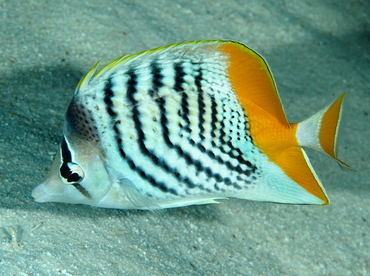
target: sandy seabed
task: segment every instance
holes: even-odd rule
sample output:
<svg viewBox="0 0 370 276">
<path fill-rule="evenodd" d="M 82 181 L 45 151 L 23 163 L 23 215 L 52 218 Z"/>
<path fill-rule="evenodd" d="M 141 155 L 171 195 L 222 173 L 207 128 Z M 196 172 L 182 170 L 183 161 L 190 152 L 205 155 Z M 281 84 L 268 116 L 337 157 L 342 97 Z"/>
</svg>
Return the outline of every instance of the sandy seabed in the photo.
<svg viewBox="0 0 370 276">
<path fill-rule="evenodd" d="M 315 0 L 271 1 L 70 1 L 29 1 L 1 0 L 0 5 L 0 177 L 0 275 L 370 275 L 370 211 L 369 119 L 370 105 L 370 1 L 325 1 Z M 334 161 L 318 153 L 309 151 L 310 157 L 331 199 L 330 206 L 297 206 L 252 202 L 232 199 L 217 205 L 196 206 L 167 210 L 160 216 L 146 211 L 102 209 L 86 206 L 51 203 L 38 204 L 32 200 L 31 191 L 39 183 L 49 170 L 60 139 L 64 114 L 78 81 L 96 61 L 102 59 L 107 62 L 121 55 L 179 42 L 203 39 L 229 39 L 239 41 L 258 51 L 266 58 L 274 74 L 287 115 L 291 122 L 302 120 L 311 115 L 343 93 L 347 92 L 339 143 L 339 157 L 352 166 L 358 172 L 342 172 Z"/>
</svg>

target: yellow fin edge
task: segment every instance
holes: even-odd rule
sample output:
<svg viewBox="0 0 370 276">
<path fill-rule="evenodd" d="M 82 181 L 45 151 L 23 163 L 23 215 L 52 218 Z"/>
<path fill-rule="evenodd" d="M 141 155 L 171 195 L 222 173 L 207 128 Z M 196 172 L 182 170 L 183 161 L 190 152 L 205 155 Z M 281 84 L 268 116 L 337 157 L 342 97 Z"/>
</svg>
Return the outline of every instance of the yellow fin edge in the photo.
<svg viewBox="0 0 370 276">
<path fill-rule="evenodd" d="M 88 72 L 79 82 L 76 87 L 76 93 L 88 83 L 95 73 L 95 72 L 97 68 L 101 62 L 102 60 L 97 61 L 94 65 Z"/>
<path fill-rule="evenodd" d="M 342 112 L 342 108 L 343 100 L 346 94 L 344 92 L 338 99 L 334 101 L 323 115 L 321 123 L 321 126 L 319 134 L 319 140 L 323 151 L 333 158 L 338 161 L 339 164 L 347 168 L 351 167 L 345 163 L 338 158 L 336 154 L 336 143 Z"/>
</svg>

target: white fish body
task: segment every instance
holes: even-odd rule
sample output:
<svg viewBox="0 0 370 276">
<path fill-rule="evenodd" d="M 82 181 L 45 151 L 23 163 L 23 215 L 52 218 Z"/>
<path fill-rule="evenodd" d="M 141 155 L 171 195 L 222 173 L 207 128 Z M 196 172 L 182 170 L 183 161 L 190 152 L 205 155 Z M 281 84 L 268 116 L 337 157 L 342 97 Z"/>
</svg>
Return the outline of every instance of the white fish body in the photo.
<svg viewBox="0 0 370 276">
<path fill-rule="evenodd" d="M 231 197 L 260 201 L 303 204 L 328 204 L 326 193 L 303 150 L 297 146 L 308 146 L 326 153 L 340 162 L 335 156 L 335 140 L 340 118 L 342 97 L 312 117 L 299 124 L 288 124 L 273 79 L 265 62 L 259 55 L 239 43 L 227 41 L 201 41 L 173 45 L 119 58 L 106 66 L 94 76 L 97 64 L 78 85 L 75 94 L 67 111 L 61 146 L 49 175 L 32 193 L 37 202 L 49 201 L 86 204 L 105 208 L 138 209 L 154 209 L 185 206 L 196 204 L 217 203 L 216 199 Z M 322 134 L 322 129 L 330 129 L 329 134 Z"/>
</svg>

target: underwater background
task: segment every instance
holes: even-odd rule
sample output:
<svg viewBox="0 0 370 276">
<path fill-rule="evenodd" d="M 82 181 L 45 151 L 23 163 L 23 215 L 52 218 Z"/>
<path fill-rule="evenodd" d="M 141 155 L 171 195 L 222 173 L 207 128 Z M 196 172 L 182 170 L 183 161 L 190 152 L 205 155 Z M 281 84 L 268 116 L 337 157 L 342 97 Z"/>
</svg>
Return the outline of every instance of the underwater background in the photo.
<svg viewBox="0 0 370 276">
<path fill-rule="evenodd" d="M 331 1 L 309 0 L 221 1 L 71 1 L 32 1 L 0 0 L 0 263 L 1 275 L 370 275 L 370 121 L 370 2 L 365 0 Z M 119 56 L 179 42 L 204 39 L 235 40 L 247 45 L 265 57 L 275 78 L 284 107 L 290 122 L 298 122 L 313 114 L 345 92 L 347 93 L 338 144 L 338 157 L 357 171 L 342 171 L 335 161 L 319 153 L 308 150 L 311 161 L 326 189 L 331 201 L 330 206 L 303 206 L 262 203 L 231 199 L 216 205 L 195 206 L 166 210 L 160 215 L 146 211 L 102 209 L 88 206 L 53 203 L 35 204 L 30 192 L 46 175 L 50 168 L 61 137 L 64 114 L 79 79 L 101 58 L 105 64 Z"/>
</svg>

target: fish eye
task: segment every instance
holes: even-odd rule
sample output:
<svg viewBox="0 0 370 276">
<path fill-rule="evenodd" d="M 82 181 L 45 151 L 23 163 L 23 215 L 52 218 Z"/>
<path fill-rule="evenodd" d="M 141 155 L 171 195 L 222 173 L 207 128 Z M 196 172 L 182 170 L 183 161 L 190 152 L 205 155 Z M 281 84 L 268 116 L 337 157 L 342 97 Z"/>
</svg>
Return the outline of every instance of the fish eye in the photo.
<svg viewBox="0 0 370 276">
<path fill-rule="evenodd" d="M 77 164 L 72 162 L 65 162 L 67 163 L 63 163 L 60 169 L 60 174 L 62 181 L 66 184 L 72 184 L 80 182 L 84 179 L 84 172 L 82 168 Z"/>
</svg>

